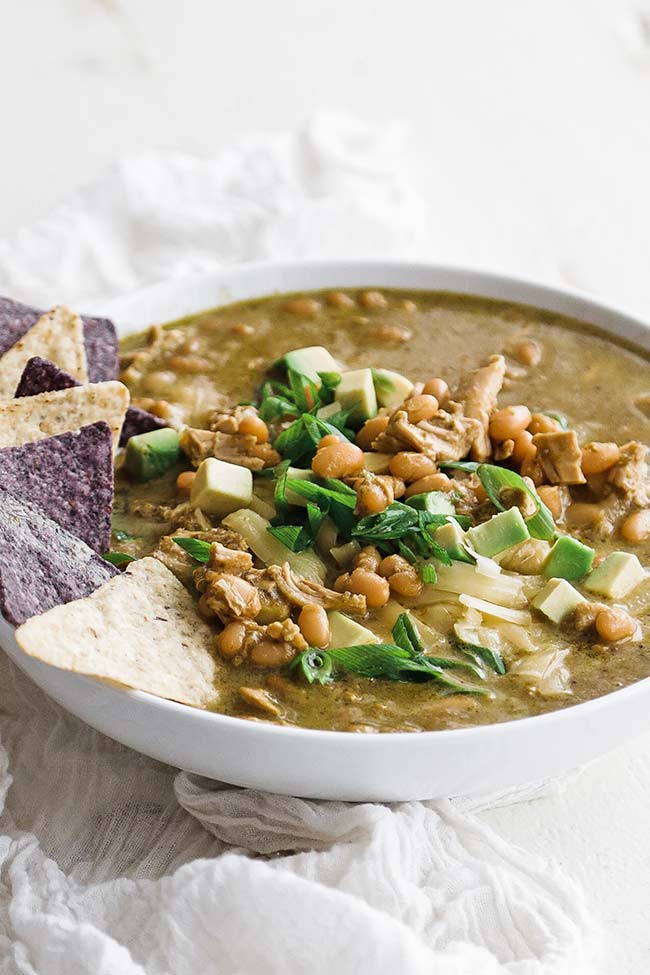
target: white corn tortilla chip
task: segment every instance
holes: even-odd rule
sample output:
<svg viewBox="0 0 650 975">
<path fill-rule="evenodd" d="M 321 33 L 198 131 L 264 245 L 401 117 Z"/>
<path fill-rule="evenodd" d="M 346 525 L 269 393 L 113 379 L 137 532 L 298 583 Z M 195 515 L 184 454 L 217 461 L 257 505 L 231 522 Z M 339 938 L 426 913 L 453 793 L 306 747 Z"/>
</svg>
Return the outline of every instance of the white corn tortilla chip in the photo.
<svg viewBox="0 0 650 975">
<path fill-rule="evenodd" d="M 217 699 L 219 692 L 215 684 L 217 664 L 209 649 L 215 635 L 199 615 L 193 598 L 172 573 L 157 559 L 148 557 L 131 564 L 126 571 L 103 585 L 87 598 L 56 607 L 27 621 L 15 631 L 18 644 L 28 654 L 59 668 L 113 682 L 197 707 L 205 706 Z"/>
<path fill-rule="evenodd" d="M 51 361 L 83 383 L 88 383 L 88 376 L 84 340 L 83 323 L 80 316 L 61 304 L 40 317 L 35 323 L 0 359 L 0 400 L 8 400 L 13 398 L 24 368 L 31 357 L 38 356 Z"/>
<path fill-rule="evenodd" d="M 120 433 L 130 398 L 128 389 L 118 381 L 102 382 L 42 393 L 0 403 L 0 448 L 16 446 L 48 437 L 78 430 L 82 427 L 100 421 L 106 422 L 111 428 L 113 436 L 113 452 L 117 449 Z"/>
</svg>

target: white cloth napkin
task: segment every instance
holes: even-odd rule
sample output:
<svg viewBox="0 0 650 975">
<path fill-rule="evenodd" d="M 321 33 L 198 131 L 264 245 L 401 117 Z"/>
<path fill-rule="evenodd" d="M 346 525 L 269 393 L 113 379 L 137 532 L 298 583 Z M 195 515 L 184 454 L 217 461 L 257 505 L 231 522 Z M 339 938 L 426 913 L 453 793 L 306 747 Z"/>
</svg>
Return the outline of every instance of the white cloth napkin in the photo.
<svg viewBox="0 0 650 975">
<path fill-rule="evenodd" d="M 338 975 L 580 975 L 589 971 L 594 938 L 582 893 L 556 866 L 515 847 L 480 822 L 479 810 L 502 802 L 534 800 L 537 788 L 475 801 L 358 805 L 298 800 L 236 788 L 177 771 L 143 757 L 94 732 L 47 699 L 1 655 L 0 670 L 0 975 L 264 975 L 274 973 Z M 162 278 L 256 257 L 431 256 L 432 240 L 423 205 L 408 183 L 402 132 L 320 114 L 298 134 L 247 140 L 206 161 L 177 154 L 153 154 L 120 161 L 101 181 L 77 192 L 48 218 L 0 243 L 0 292 L 45 306 L 60 300 L 92 313 L 93 303 Z"/>
</svg>

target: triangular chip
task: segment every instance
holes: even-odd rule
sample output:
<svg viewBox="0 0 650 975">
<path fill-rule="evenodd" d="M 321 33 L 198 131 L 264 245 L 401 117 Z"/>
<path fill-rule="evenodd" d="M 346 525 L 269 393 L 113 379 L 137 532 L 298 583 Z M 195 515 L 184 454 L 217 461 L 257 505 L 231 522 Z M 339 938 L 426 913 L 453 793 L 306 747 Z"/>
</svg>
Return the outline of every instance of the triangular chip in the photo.
<svg viewBox="0 0 650 975">
<path fill-rule="evenodd" d="M 82 315 L 89 381 L 95 383 L 117 379 L 119 372 L 119 361 L 117 337 L 115 327 L 109 319 L 103 318 L 92 318 Z"/>
<path fill-rule="evenodd" d="M 52 362 L 39 356 L 34 356 L 26 364 L 15 392 L 15 398 L 36 395 L 43 392 L 71 388 L 82 384 L 67 372 Z"/>
<path fill-rule="evenodd" d="M 89 381 L 95 383 L 116 379 L 119 372 L 119 363 L 117 337 L 115 327 L 109 319 L 82 316 L 86 356 Z M 42 311 L 9 298 L 0 297 L 0 356 L 15 344 L 42 315 Z"/>
<path fill-rule="evenodd" d="M 215 685 L 219 666 L 209 650 L 215 635 L 198 613 L 194 599 L 170 571 L 156 559 L 148 557 L 131 564 L 126 571 L 103 586 L 88 598 L 57 607 L 42 615 L 29 620 L 16 631 L 16 638 L 20 647 L 28 654 L 59 668 L 107 680 L 176 701 L 201 707 L 214 702 L 220 693 Z"/>
<path fill-rule="evenodd" d="M 6 620 L 14 625 L 19 625 L 29 618 L 61 604 L 86 597 L 119 571 L 99 556 L 83 542 L 46 517 L 32 506 L 18 500 L 6 491 L 0 491 L 0 609 Z"/>
<path fill-rule="evenodd" d="M 29 503 L 100 554 L 106 552 L 110 546 L 113 490 L 112 432 L 104 421 L 83 427 L 80 431 L 67 433 L 14 447 L 0 448 L 0 488 L 19 498 L 27 499 Z"/>
<path fill-rule="evenodd" d="M 42 316 L 0 359 L 0 400 L 11 398 L 14 394 L 24 368 L 30 358 L 38 354 L 60 366 L 84 384 L 88 379 L 84 341 L 83 325 L 80 317 L 64 306 L 58 306 Z"/>
<path fill-rule="evenodd" d="M 15 394 L 16 398 L 35 395 L 47 391 L 70 388 L 80 384 L 71 375 L 49 361 L 36 356 L 29 360 L 24 370 Z M 150 413 L 137 407 L 130 406 L 127 411 L 120 437 L 119 445 L 124 446 L 130 437 L 168 426 L 164 421 Z"/>
<path fill-rule="evenodd" d="M 53 391 L 0 403 L 0 448 L 14 446 L 67 432 L 78 430 L 82 427 L 103 420 L 110 426 L 113 438 L 113 451 L 117 449 L 120 434 L 129 402 L 129 392 L 121 382 L 113 381 Z"/>
</svg>

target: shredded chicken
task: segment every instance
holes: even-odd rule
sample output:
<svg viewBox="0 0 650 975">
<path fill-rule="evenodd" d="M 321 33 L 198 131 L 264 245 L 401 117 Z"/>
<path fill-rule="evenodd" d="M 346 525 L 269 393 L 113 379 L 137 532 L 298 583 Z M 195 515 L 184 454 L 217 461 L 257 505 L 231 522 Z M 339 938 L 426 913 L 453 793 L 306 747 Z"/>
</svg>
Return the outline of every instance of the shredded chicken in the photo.
<svg viewBox="0 0 650 975">
<path fill-rule="evenodd" d="M 232 434 L 187 427 L 180 436 L 180 447 L 196 468 L 209 456 L 248 468 L 252 471 L 258 471 L 265 467 L 272 466 L 280 462 L 280 456 L 269 443 L 258 443 L 255 437 L 236 433 Z"/>
<path fill-rule="evenodd" d="M 648 507 L 650 503 L 650 473 L 649 462 L 650 448 L 636 441 L 632 441 L 620 447 L 620 458 L 608 473 L 607 484 L 614 488 L 623 498 L 625 502 L 633 504 L 639 507 Z"/>
<path fill-rule="evenodd" d="M 273 565 L 263 569 L 254 569 L 251 564 L 239 574 L 221 569 L 218 562 L 219 550 L 213 547 L 210 562 L 194 570 L 194 583 L 201 594 L 201 608 L 208 615 L 215 615 L 224 622 L 234 619 L 247 618 L 262 624 L 287 621 L 292 610 L 310 604 L 316 604 L 328 609 L 337 609 L 352 615 L 364 615 L 367 609 L 365 596 L 349 593 L 338 593 L 319 584 L 296 576 L 287 562 L 281 566 Z M 234 565 L 234 553 L 229 553 L 222 563 Z"/>
<path fill-rule="evenodd" d="M 243 537 L 236 532 L 221 527 L 211 528 L 207 531 L 190 531 L 183 529 L 174 532 L 174 536 L 170 535 L 162 537 L 152 555 L 164 564 L 186 587 L 192 587 L 196 565 L 196 561 L 174 541 L 174 537 L 190 537 L 211 543 L 215 552 L 228 553 L 230 569 L 225 571 L 239 571 L 232 568 L 235 558 L 241 560 L 236 563 L 239 567 L 245 566 L 252 565 L 252 558 L 247 553 L 247 545 Z"/>
<path fill-rule="evenodd" d="M 485 366 L 467 373 L 460 382 L 455 398 L 462 406 L 464 415 L 478 421 L 480 426 L 472 445 L 472 456 L 475 461 L 486 462 L 491 457 L 491 443 L 489 435 L 489 420 L 496 407 L 498 395 L 503 385 L 506 369 L 505 358 L 501 355 L 492 355 Z"/>
<path fill-rule="evenodd" d="M 574 485 L 586 483 L 586 479 L 581 469 L 582 453 L 575 430 L 559 430 L 550 432 L 536 434 L 533 438 L 533 442 L 537 449 L 537 457 L 546 478 L 550 484 L 563 484 Z"/>
<path fill-rule="evenodd" d="M 287 562 L 281 566 L 273 565 L 263 570 L 262 574 L 273 580 L 279 592 L 293 607 L 302 607 L 309 604 L 316 604 L 328 609 L 335 609 L 348 614 L 361 616 L 365 614 L 367 609 L 365 596 L 346 592 L 340 593 L 329 589 L 317 582 L 296 576 Z M 246 578 L 250 579 L 252 574 L 248 574 Z"/>
<path fill-rule="evenodd" d="M 373 448 L 379 452 L 394 453 L 406 450 L 421 452 L 436 461 L 461 459 L 468 454 L 476 438 L 481 432 L 480 422 L 464 415 L 461 406 L 456 403 L 448 402 L 445 410 L 439 410 L 431 420 L 423 420 L 416 424 L 410 422 L 406 411 L 398 410 L 393 413 L 386 429 L 373 443 Z"/>
</svg>

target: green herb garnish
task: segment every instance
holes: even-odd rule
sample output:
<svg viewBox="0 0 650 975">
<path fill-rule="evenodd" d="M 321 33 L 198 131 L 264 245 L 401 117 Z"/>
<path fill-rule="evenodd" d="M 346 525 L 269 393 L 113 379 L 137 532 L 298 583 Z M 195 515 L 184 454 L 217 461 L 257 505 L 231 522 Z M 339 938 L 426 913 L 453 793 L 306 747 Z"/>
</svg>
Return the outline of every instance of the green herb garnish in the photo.
<svg viewBox="0 0 650 975">
<path fill-rule="evenodd" d="M 114 551 L 110 551 L 103 554 L 103 559 L 108 562 L 118 567 L 120 567 L 132 562 L 137 561 L 135 557 L 125 553 Z"/>
<path fill-rule="evenodd" d="M 211 547 L 210 543 L 193 537 L 181 537 L 173 537 L 173 541 L 178 545 L 197 562 L 205 564 L 209 561 Z"/>
<path fill-rule="evenodd" d="M 500 496 L 504 490 L 513 489 L 527 495 L 536 505 L 536 513 L 525 520 L 530 535 L 536 538 L 547 540 L 553 538 L 555 531 L 555 524 L 552 514 L 534 489 L 529 486 L 519 474 L 508 469 L 488 464 L 481 464 L 477 469 L 478 476 L 490 500 L 499 511 L 506 510 Z"/>
</svg>

